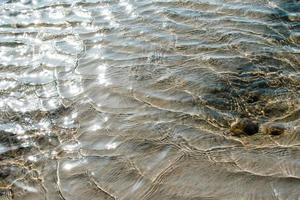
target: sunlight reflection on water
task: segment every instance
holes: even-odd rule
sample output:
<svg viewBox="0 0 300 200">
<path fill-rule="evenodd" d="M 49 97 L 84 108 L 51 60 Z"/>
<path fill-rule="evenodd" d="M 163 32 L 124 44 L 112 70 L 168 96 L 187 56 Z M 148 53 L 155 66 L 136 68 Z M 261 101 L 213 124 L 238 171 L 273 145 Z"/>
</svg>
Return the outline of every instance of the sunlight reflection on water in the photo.
<svg viewBox="0 0 300 200">
<path fill-rule="evenodd" d="M 159 0 L 152 1 L 114 0 L 61 0 L 15 0 L 0 2 L 0 198 L 31 200 L 36 199 L 58 200 L 62 199 L 157 200 L 223 199 L 230 200 L 269 200 L 273 198 L 289 200 L 299 199 L 300 155 L 299 87 L 300 83 L 299 61 L 299 2 L 292 0 L 255 1 Z M 258 125 L 257 134 L 247 135 L 244 127 L 238 127 L 242 117 Z"/>
</svg>

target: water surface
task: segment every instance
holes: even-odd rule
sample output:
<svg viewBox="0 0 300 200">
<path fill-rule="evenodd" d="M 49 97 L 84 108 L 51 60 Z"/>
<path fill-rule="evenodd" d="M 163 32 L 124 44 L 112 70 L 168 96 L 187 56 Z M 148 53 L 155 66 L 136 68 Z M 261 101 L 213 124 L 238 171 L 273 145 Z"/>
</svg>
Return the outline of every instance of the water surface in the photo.
<svg viewBox="0 0 300 200">
<path fill-rule="evenodd" d="M 100 0 L 31 0 L 0 0 L 0 199 L 45 200 L 178 200 L 300 200 L 300 195 L 300 55 L 300 4 L 298 0 Z M 233 137 L 227 134 L 231 123 L 238 118 L 248 118 L 263 123 L 276 121 L 284 124 L 287 128 L 283 135 L 269 136 L 260 132 L 252 136 Z"/>
</svg>

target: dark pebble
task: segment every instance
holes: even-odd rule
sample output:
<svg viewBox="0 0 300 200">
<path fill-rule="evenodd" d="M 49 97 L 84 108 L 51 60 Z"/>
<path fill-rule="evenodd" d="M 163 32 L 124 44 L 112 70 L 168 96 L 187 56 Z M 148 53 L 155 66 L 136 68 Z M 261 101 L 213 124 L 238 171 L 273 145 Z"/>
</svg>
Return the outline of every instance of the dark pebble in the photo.
<svg viewBox="0 0 300 200">
<path fill-rule="evenodd" d="M 269 135 L 279 135 L 283 134 L 285 130 L 285 126 L 284 125 L 279 123 L 275 123 L 269 122 L 270 123 L 263 124 L 262 127 L 262 133 Z"/>
<path fill-rule="evenodd" d="M 231 124 L 230 130 L 231 134 L 235 136 L 244 135 L 252 135 L 256 133 L 258 133 L 259 128 L 258 123 L 254 121 L 247 118 L 246 118 L 237 119 L 237 120 Z"/>
<path fill-rule="evenodd" d="M 254 103 L 258 101 L 259 101 L 260 95 L 258 92 L 251 92 L 253 93 L 249 93 L 247 96 L 247 100 L 246 98 L 247 103 Z"/>
</svg>

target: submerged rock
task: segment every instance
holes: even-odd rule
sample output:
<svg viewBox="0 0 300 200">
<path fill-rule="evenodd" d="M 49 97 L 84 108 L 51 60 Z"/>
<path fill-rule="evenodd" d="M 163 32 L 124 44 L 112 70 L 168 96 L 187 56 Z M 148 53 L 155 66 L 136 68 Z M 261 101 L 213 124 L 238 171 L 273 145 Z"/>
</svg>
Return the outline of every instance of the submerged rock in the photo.
<svg viewBox="0 0 300 200">
<path fill-rule="evenodd" d="M 231 135 L 235 136 L 244 135 L 252 135 L 258 132 L 259 128 L 258 123 L 254 121 L 247 118 L 240 118 L 242 119 L 237 119 L 236 121 L 232 123 L 230 129 Z"/>
<path fill-rule="evenodd" d="M 269 135 L 280 135 L 284 133 L 285 129 L 286 129 L 284 125 L 280 123 L 276 123 L 271 122 L 263 124 L 261 129 L 262 133 Z"/>
</svg>

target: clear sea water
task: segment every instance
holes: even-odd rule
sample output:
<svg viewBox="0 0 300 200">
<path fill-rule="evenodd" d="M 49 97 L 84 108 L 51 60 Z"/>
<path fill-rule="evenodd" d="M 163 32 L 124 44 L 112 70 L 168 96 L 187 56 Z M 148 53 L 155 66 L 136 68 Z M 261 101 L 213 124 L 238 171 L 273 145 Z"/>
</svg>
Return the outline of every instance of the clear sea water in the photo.
<svg viewBox="0 0 300 200">
<path fill-rule="evenodd" d="M 0 200 L 35 200 L 300 200 L 300 0 L 69 0 L 0 0 Z M 260 123 L 273 122 L 285 124 L 284 134 L 276 136 L 264 134 L 260 131 L 256 135 L 235 137 L 227 134 L 230 124 L 238 118 L 247 118 Z"/>
</svg>

